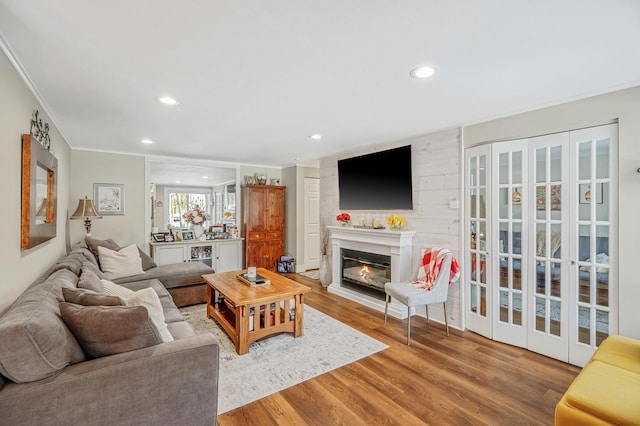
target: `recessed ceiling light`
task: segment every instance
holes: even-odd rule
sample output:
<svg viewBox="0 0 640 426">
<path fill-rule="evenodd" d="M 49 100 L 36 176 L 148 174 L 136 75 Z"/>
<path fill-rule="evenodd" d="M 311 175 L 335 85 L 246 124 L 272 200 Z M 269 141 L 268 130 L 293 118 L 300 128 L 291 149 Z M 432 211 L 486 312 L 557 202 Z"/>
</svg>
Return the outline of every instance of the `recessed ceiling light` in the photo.
<svg viewBox="0 0 640 426">
<path fill-rule="evenodd" d="M 431 76 L 435 73 L 435 71 L 432 67 L 428 66 L 420 66 L 415 68 L 410 72 L 410 76 L 414 78 L 427 78 Z"/>
<path fill-rule="evenodd" d="M 147 139 L 141 139 L 141 143 L 148 144 L 153 144 L 154 142 L 153 140 Z"/>
<path fill-rule="evenodd" d="M 205 175 L 201 176 L 202 179 L 208 179 L 209 177 Z"/>
<path fill-rule="evenodd" d="M 311 139 L 318 140 L 322 139 L 322 136 L 323 135 L 315 133 L 317 134 L 313 134 L 309 136 Z"/>
<path fill-rule="evenodd" d="M 170 96 L 160 96 L 162 97 L 158 97 L 158 101 L 163 104 L 171 106 L 177 105 L 179 102 L 174 97 Z"/>
</svg>

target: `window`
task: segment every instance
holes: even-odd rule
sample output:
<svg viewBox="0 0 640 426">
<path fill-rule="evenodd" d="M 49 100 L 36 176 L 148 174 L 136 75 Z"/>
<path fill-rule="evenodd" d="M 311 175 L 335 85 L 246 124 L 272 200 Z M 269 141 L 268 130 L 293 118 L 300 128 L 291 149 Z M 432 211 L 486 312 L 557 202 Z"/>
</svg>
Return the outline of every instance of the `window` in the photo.
<svg viewBox="0 0 640 426">
<path fill-rule="evenodd" d="M 167 209 L 167 216 L 169 224 L 174 228 L 185 228 L 189 225 L 184 218 L 183 215 L 189 211 L 198 208 L 204 211 L 208 219 L 211 219 L 211 190 L 204 188 L 165 188 L 165 197 Z M 206 226 L 209 220 L 202 225 Z"/>
</svg>

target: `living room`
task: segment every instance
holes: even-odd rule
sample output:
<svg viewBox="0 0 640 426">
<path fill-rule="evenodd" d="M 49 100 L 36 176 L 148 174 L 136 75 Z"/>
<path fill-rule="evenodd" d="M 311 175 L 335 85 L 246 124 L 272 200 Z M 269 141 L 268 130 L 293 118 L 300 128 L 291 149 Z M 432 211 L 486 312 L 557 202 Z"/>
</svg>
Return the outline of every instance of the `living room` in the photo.
<svg viewBox="0 0 640 426">
<path fill-rule="evenodd" d="M 512 108 L 510 113 L 480 117 L 473 121 L 464 120 L 424 133 L 407 132 L 402 138 L 382 138 L 374 144 L 353 146 L 346 144 L 332 153 L 317 158 L 318 164 L 301 166 L 292 161 L 284 166 L 266 165 L 234 159 L 239 178 L 261 172 L 281 179 L 284 187 L 301 189 L 303 177 L 319 177 L 321 186 L 321 216 L 325 225 L 336 225 L 335 215 L 341 212 L 338 206 L 336 169 L 338 160 L 404 145 L 411 145 L 416 161 L 414 185 L 415 202 L 413 211 L 403 212 L 409 228 L 416 231 L 415 247 L 438 245 L 449 247 L 459 259 L 463 259 L 464 150 L 491 141 L 505 141 L 613 123 L 618 124 L 617 169 L 618 200 L 617 205 L 617 266 L 618 295 L 617 334 L 640 339 L 640 318 L 635 301 L 640 300 L 640 287 L 635 285 L 634 262 L 640 227 L 636 217 L 640 204 L 637 194 L 640 187 L 640 151 L 637 140 L 640 133 L 640 87 L 637 81 L 608 81 L 595 91 L 576 91 L 573 97 L 562 98 L 549 96 L 547 101 L 535 103 L 539 108 Z M 148 216 L 148 162 L 150 158 L 167 157 L 161 152 L 128 152 L 106 145 L 99 149 L 88 149 L 78 140 L 67 140 L 56 125 L 58 121 L 55 111 L 50 117 L 47 101 L 24 78 L 30 73 L 6 53 L 5 39 L 0 60 L 0 114 L 3 118 L 0 128 L 7 159 L 1 173 L 9 182 L 2 189 L 6 207 L 0 214 L 8 229 L 9 243 L 3 246 L 0 264 L 5 272 L 5 283 L 0 290 L 0 312 L 6 311 L 28 285 L 83 237 L 85 232 L 81 222 L 68 220 L 79 199 L 93 193 L 93 183 L 110 182 L 126 185 L 126 215 L 107 217 L 93 223 L 92 236 L 148 247 L 150 231 Z M 26 252 L 19 247 L 21 153 L 20 135 L 29 132 L 29 122 L 35 109 L 39 110 L 43 120 L 51 124 L 51 147 L 58 161 L 57 209 L 60 220 L 57 225 L 57 238 Z M 454 285 L 450 290 L 449 318 L 451 327 L 463 329 L 465 325 L 463 292 L 460 285 Z M 287 251 L 299 258 L 303 253 L 303 241 L 299 240 L 301 218 L 287 222 Z M 288 205 L 288 213 L 291 218 L 301 209 L 294 205 Z M 84 129 L 84 138 L 91 139 L 93 129 Z M 289 199 L 301 201 L 299 193 L 294 192 Z M 381 211 L 382 218 L 396 211 Z M 463 203 L 457 208 L 450 208 L 456 201 Z M 620 52 L 618 56 L 633 55 L 629 52 Z M 113 122 L 112 117 L 102 117 L 107 122 Z M 442 320 L 438 311 L 434 318 Z"/>
</svg>

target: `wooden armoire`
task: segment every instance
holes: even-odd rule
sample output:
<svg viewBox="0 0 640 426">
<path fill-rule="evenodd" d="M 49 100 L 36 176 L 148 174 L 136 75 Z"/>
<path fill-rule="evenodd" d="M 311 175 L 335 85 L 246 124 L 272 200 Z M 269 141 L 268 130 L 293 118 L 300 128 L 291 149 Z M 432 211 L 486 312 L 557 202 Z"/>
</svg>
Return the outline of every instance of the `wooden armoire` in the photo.
<svg viewBox="0 0 640 426">
<path fill-rule="evenodd" d="M 242 188 L 243 234 L 245 245 L 245 265 L 260 267 L 275 271 L 280 256 L 284 255 L 285 197 L 285 187 L 269 185 L 244 185 Z"/>
</svg>

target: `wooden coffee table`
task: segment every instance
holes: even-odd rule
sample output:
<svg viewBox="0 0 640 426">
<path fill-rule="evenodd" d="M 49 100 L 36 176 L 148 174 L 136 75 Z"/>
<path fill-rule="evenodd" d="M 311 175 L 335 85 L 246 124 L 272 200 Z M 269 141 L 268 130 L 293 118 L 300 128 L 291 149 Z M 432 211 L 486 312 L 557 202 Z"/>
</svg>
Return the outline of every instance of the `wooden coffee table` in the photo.
<svg viewBox="0 0 640 426">
<path fill-rule="evenodd" d="M 214 319 L 226 332 L 234 343 L 237 353 L 241 355 L 248 353 L 250 343 L 266 337 L 285 332 L 292 332 L 295 338 L 303 335 L 304 302 L 303 295 L 312 289 L 278 274 L 259 267 L 256 272 L 270 280 L 270 284 L 250 286 L 237 279 L 237 274 L 248 272 L 244 270 L 203 275 L 204 280 L 208 283 L 206 296 L 207 304 L 207 316 Z"/>
</svg>

